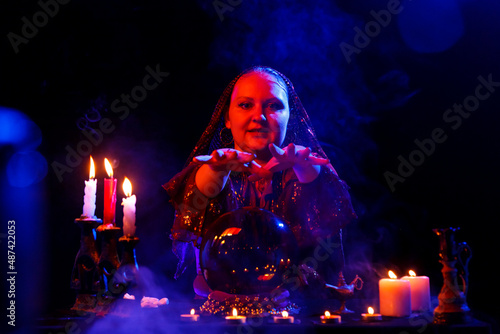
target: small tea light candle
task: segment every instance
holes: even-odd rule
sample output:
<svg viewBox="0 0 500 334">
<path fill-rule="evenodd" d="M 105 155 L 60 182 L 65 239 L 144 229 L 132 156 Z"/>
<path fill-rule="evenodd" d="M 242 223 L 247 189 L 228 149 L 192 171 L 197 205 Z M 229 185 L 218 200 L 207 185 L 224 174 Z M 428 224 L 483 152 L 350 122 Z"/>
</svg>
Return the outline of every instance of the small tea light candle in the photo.
<svg viewBox="0 0 500 334">
<path fill-rule="evenodd" d="M 341 316 L 339 315 L 332 315 L 329 311 L 325 311 L 325 314 L 321 316 L 320 317 L 321 323 L 327 324 L 328 323 L 341 323 Z"/>
<path fill-rule="evenodd" d="M 199 319 L 199 315 L 197 314 L 195 314 L 195 309 L 191 309 L 190 314 L 181 314 L 181 320 L 187 322 L 197 322 Z"/>
<path fill-rule="evenodd" d="M 283 311 L 282 314 L 282 316 L 275 316 L 273 317 L 274 323 L 281 323 L 279 324 L 287 323 L 291 324 L 294 323 L 294 317 L 289 315 L 287 311 Z"/>
<path fill-rule="evenodd" d="M 244 316 L 238 316 L 238 314 L 236 308 L 233 308 L 232 315 L 233 316 L 227 316 L 225 317 L 227 325 L 228 324 L 242 324 L 246 323 L 246 317 Z"/>
<path fill-rule="evenodd" d="M 367 322 L 380 321 L 382 320 L 382 315 L 377 313 L 374 313 L 374 309 L 372 307 L 368 307 L 368 313 L 363 313 L 361 314 L 362 318 L 362 320 Z"/>
</svg>

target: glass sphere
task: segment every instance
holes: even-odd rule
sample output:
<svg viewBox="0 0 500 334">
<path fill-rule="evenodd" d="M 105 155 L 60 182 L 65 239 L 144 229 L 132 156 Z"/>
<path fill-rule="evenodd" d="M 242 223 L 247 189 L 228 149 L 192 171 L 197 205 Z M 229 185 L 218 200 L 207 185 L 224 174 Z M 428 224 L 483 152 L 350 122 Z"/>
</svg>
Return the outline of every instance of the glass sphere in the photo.
<svg viewBox="0 0 500 334">
<path fill-rule="evenodd" d="M 201 267 L 205 278 L 209 286 L 213 290 L 221 291 L 233 294 L 253 294 L 269 292 L 283 283 L 282 275 L 295 261 L 297 249 L 296 239 L 285 221 L 281 218 L 266 210 L 253 207 L 245 207 L 222 215 L 213 223 L 203 237 L 200 252 Z"/>
</svg>

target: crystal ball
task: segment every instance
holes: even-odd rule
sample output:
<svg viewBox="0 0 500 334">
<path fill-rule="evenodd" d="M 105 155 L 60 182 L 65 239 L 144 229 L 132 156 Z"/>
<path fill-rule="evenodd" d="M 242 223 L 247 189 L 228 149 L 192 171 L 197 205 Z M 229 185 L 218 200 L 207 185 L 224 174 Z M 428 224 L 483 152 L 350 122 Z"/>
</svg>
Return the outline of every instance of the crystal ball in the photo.
<svg viewBox="0 0 500 334">
<path fill-rule="evenodd" d="M 285 220 L 266 210 L 253 207 L 245 207 L 223 214 L 208 229 L 202 239 L 200 254 L 201 267 L 205 278 L 211 290 L 221 291 L 233 294 L 254 294 L 270 292 L 283 283 L 283 275 L 296 260 L 297 244 L 294 236 Z"/>
</svg>

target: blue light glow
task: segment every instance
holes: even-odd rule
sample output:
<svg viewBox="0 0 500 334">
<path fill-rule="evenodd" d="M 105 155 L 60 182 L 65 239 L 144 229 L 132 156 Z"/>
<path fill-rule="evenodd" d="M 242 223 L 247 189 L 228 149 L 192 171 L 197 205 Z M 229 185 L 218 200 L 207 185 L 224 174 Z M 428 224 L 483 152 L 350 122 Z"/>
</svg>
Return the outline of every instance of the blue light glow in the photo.
<svg viewBox="0 0 500 334">
<path fill-rule="evenodd" d="M 15 152 L 9 159 L 6 166 L 7 178 L 10 185 L 16 187 L 27 187 L 42 180 L 47 174 L 48 169 L 46 159 L 38 152 L 34 150 L 41 144 L 42 136 L 40 128 L 22 112 L 4 107 L 0 107 L 0 146 L 9 145 L 15 149 Z"/>
<path fill-rule="evenodd" d="M 446 50 L 453 46 L 462 36 L 464 32 L 464 25 L 462 16 L 459 8 L 455 0 L 420 0 L 418 1 L 406 2 L 403 9 L 398 17 L 398 24 L 401 35 L 406 44 L 415 51 L 425 53 L 441 52 Z"/>
</svg>

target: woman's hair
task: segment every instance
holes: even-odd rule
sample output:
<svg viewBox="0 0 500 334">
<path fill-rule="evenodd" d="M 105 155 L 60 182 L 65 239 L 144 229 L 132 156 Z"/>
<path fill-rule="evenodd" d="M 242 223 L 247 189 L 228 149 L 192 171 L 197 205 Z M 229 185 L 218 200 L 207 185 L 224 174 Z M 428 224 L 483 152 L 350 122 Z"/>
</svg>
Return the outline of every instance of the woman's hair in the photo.
<svg viewBox="0 0 500 334">
<path fill-rule="evenodd" d="M 327 158 L 318 141 L 308 115 L 295 91 L 294 87 L 290 80 L 281 73 L 274 69 L 266 66 L 255 66 L 247 69 L 240 73 L 237 77 L 233 79 L 225 89 L 218 101 L 208 126 L 194 148 L 185 164 L 189 164 L 195 156 L 209 154 L 215 150 L 226 147 L 224 141 L 221 137 L 221 133 L 225 127 L 225 116 L 228 112 L 232 93 L 236 83 L 241 77 L 251 73 L 264 73 L 273 75 L 280 86 L 281 84 L 287 93 L 289 105 L 290 115 L 285 138 L 283 144 L 285 146 L 292 143 L 308 147 L 315 153 L 324 158 Z"/>
</svg>

